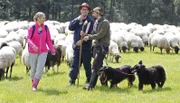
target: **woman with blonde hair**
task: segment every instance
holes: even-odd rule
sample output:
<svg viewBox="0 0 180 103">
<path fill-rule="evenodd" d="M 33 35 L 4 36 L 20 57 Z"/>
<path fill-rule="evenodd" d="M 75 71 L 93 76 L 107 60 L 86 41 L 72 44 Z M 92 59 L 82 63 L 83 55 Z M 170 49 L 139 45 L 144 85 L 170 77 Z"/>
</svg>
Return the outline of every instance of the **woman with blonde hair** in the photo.
<svg viewBox="0 0 180 103">
<path fill-rule="evenodd" d="M 34 17 L 35 24 L 29 28 L 28 32 L 27 41 L 29 46 L 28 50 L 30 54 L 30 64 L 31 68 L 30 77 L 32 81 L 32 90 L 35 91 L 36 91 L 36 89 L 42 76 L 44 66 L 46 61 L 48 50 L 46 46 L 47 43 L 47 45 L 53 55 L 55 55 L 55 51 L 53 46 L 52 41 L 49 30 L 47 26 L 48 25 L 44 25 L 45 18 L 45 14 L 42 12 L 37 12 Z"/>
</svg>

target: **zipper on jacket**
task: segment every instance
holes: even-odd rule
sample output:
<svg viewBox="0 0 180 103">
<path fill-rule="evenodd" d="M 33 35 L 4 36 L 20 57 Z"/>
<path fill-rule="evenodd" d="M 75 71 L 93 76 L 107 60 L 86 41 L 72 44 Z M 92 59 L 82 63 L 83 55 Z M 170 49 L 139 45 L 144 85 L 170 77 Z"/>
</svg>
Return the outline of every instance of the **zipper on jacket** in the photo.
<svg viewBox="0 0 180 103">
<path fill-rule="evenodd" d="M 40 38 L 40 52 L 41 54 L 42 42 L 42 33 L 41 31 Z"/>
</svg>

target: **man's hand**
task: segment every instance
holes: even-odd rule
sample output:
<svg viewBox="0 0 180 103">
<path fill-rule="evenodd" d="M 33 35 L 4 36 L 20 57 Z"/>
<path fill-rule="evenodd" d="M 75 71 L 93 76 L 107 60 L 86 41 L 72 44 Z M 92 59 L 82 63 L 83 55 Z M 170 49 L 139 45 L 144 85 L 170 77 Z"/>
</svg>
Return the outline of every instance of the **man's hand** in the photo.
<svg viewBox="0 0 180 103">
<path fill-rule="evenodd" d="M 87 15 L 80 15 L 76 18 L 79 20 L 83 20 L 86 19 Z"/>
<path fill-rule="evenodd" d="M 83 37 L 87 35 L 84 31 L 81 31 L 80 35 Z"/>
<path fill-rule="evenodd" d="M 78 20 L 82 20 L 82 18 L 80 14 L 77 18 Z"/>
<path fill-rule="evenodd" d="M 80 40 L 76 42 L 76 45 L 79 46 L 82 44 L 81 40 Z M 83 40 L 82 39 L 82 41 L 83 41 Z"/>
<path fill-rule="evenodd" d="M 89 40 L 89 36 L 86 36 L 82 39 L 85 41 Z"/>
</svg>

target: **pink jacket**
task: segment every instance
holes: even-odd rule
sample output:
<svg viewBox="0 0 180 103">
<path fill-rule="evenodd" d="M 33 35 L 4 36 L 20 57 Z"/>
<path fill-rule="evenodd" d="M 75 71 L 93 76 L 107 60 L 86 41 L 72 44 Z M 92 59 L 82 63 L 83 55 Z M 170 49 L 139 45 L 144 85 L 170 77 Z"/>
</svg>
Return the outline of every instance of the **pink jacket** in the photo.
<svg viewBox="0 0 180 103">
<path fill-rule="evenodd" d="M 29 45 L 29 52 L 35 54 L 39 54 L 43 52 L 47 52 L 48 51 L 47 47 L 48 45 L 49 48 L 52 54 L 53 53 L 55 52 L 52 42 L 50 34 L 49 29 L 47 29 L 47 34 L 46 32 L 44 24 L 42 26 L 42 33 L 40 34 L 39 35 L 38 30 L 39 26 L 37 22 L 35 25 L 35 30 L 33 35 L 31 39 L 31 36 L 33 31 L 33 27 L 30 27 L 28 31 L 27 41 Z M 36 53 L 33 49 L 34 46 L 37 46 L 38 47 L 38 51 Z M 46 45 L 47 43 L 47 46 Z"/>
</svg>

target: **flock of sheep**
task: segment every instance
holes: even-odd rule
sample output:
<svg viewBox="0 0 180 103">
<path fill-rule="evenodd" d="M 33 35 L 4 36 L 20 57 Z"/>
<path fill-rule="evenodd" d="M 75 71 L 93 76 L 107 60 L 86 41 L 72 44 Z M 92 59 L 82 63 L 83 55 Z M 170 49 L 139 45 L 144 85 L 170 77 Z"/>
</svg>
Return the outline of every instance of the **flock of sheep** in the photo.
<svg viewBox="0 0 180 103">
<path fill-rule="evenodd" d="M 145 26 L 140 25 L 142 24 L 132 23 L 127 24 L 123 23 L 112 23 L 110 24 L 111 28 L 111 40 L 109 48 L 109 55 L 112 61 L 113 61 L 114 57 L 117 63 L 120 57 L 120 52 L 124 51 L 123 52 L 125 53 L 130 51 L 130 49 L 134 49 L 132 50 L 137 53 L 140 51 L 144 51 L 144 47 L 145 45 L 150 46 L 150 50 L 154 50 L 155 47 L 159 47 L 161 54 L 163 49 L 165 49 L 167 53 L 173 52 L 178 53 L 179 49 L 180 41 L 180 28 L 176 26 L 172 25 L 166 25 L 168 24 L 163 25 L 153 24 L 150 23 Z M 34 24 L 34 22 L 22 21 L 1 21 L 0 24 L 0 75 L 0 79 L 6 72 L 6 78 L 8 71 L 9 67 L 13 67 L 15 63 L 17 54 L 21 59 L 21 63 L 25 65 L 26 67 L 27 72 L 28 72 L 30 68 L 29 59 L 28 61 L 29 56 L 28 49 L 26 42 L 24 38 L 26 37 L 28 33 L 27 29 Z M 47 21 L 44 23 L 48 26 L 50 30 L 51 36 L 54 42 L 54 46 L 60 46 L 62 51 L 61 58 L 62 61 L 66 61 L 69 66 L 71 66 L 72 62 L 73 52 L 72 46 L 73 42 L 73 31 L 69 31 L 68 28 L 69 22 L 63 23 L 62 23 L 55 21 Z M 12 73 L 12 69 L 10 70 Z"/>
</svg>

